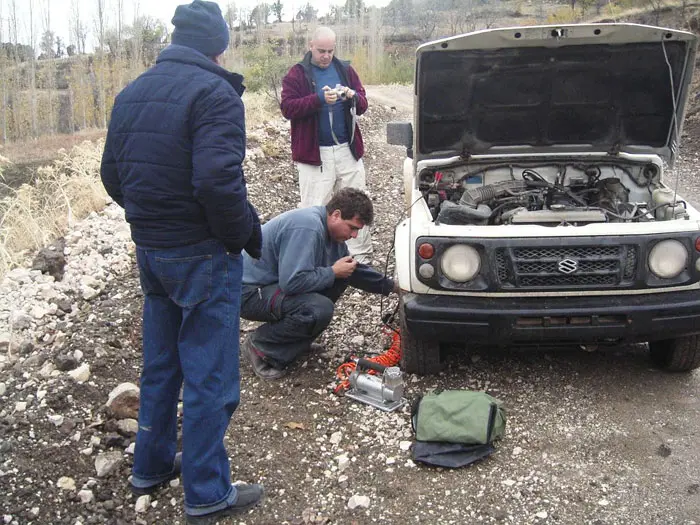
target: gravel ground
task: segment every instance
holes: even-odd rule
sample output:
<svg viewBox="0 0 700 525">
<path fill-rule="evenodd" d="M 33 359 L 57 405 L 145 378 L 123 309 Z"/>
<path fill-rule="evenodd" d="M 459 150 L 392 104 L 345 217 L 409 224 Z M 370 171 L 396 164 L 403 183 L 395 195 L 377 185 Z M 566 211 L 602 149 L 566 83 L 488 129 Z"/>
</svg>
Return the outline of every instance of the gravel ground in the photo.
<svg viewBox="0 0 700 525">
<path fill-rule="evenodd" d="M 435 377 L 406 377 L 409 399 L 435 388 L 484 389 L 504 402 L 508 416 L 506 435 L 490 458 L 466 469 L 450 470 L 421 467 L 410 460 L 411 434 L 408 409 L 390 415 L 331 394 L 335 369 L 349 352 L 375 354 L 384 348 L 379 314 L 396 303 L 353 291 L 341 298 L 333 324 L 323 336 L 326 351 L 296 365 L 287 379 L 273 383 L 261 382 L 243 361 L 242 405 L 235 414 L 227 436 L 234 480 L 264 482 L 268 495 L 263 505 L 237 520 L 220 522 L 246 524 L 455 524 L 476 523 L 547 524 L 692 524 L 700 521 L 700 462 L 697 457 L 700 426 L 700 374 L 668 375 L 649 368 L 644 345 L 617 347 L 590 353 L 568 349 L 451 350 L 446 371 Z M 0 519 L 9 524 L 183 524 L 182 489 L 176 482 L 149 501 L 133 499 L 127 487 L 133 435 L 128 409 L 119 415 L 104 406 L 112 389 L 126 382 L 137 383 L 140 363 L 140 322 L 141 296 L 121 213 L 113 205 L 91 217 L 67 238 L 67 290 L 56 286 L 61 300 L 39 302 L 28 290 L 46 295 L 53 284 L 26 270 L 3 283 L 5 300 L 18 303 L 0 306 L 10 327 L 10 337 L 0 337 Z M 366 165 L 378 220 L 372 232 L 378 261 L 382 266 L 389 254 L 394 228 L 403 213 L 401 167 L 404 151 L 385 145 L 385 122 L 409 117 L 406 106 L 396 101 L 411 99 L 399 87 L 371 90 L 371 109 L 361 122 L 368 146 Z M 251 198 L 267 219 L 296 205 L 298 195 L 288 148 L 288 126 L 280 119 L 252 132 L 246 171 Z M 686 125 L 686 145 L 678 170 L 681 189 L 695 193 L 700 186 L 697 168 L 700 127 L 692 121 Z M 93 269 L 86 261 L 100 261 L 102 270 Z M 254 326 L 243 322 L 244 333 Z"/>
</svg>

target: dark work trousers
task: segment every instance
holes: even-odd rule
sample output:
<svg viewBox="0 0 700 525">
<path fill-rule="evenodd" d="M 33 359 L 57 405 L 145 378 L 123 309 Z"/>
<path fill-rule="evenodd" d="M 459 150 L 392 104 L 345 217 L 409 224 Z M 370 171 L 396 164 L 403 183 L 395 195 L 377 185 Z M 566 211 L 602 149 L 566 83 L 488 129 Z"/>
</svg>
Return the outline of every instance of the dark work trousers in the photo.
<svg viewBox="0 0 700 525">
<path fill-rule="evenodd" d="M 296 295 L 287 295 L 278 287 L 277 283 L 261 287 L 243 284 L 241 302 L 241 317 L 248 320 L 265 322 L 252 333 L 252 345 L 276 366 L 283 367 L 291 363 L 301 354 L 308 351 L 312 342 L 325 330 L 332 320 L 335 304 L 348 285 L 347 280 L 337 279 L 332 287 L 323 291 Z"/>
</svg>

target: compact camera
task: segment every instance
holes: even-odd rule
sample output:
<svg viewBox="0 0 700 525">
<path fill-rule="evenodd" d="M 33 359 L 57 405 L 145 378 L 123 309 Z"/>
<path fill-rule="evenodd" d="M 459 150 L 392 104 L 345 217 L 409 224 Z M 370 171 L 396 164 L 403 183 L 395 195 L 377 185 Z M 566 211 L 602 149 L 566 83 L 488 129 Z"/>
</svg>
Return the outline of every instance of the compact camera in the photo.
<svg viewBox="0 0 700 525">
<path fill-rule="evenodd" d="M 337 95 L 338 99 L 343 101 L 347 99 L 347 96 L 346 91 L 344 86 L 340 84 L 336 84 L 335 88 L 334 88 L 330 91 L 333 92 Z"/>
</svg>

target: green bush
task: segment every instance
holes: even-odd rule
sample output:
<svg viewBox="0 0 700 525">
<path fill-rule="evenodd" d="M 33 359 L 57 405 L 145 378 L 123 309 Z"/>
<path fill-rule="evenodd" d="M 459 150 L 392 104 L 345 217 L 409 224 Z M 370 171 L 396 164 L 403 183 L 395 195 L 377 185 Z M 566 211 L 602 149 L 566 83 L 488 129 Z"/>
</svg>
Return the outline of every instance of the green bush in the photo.
<svg viewBox="0 0 700 525">
<path fill-rule="evenodd" d="M 279 103 L 281 94 L 281 85 L 282 79 L 292 65 L 299 60 L 282 54 L 279 47 L 267 43 L 253 47 L 242 47 L 240 51 L 244 64 L 243 72 L 246 88 L 255 92 L 263 92 L 273 98 Z"/>
</svg>

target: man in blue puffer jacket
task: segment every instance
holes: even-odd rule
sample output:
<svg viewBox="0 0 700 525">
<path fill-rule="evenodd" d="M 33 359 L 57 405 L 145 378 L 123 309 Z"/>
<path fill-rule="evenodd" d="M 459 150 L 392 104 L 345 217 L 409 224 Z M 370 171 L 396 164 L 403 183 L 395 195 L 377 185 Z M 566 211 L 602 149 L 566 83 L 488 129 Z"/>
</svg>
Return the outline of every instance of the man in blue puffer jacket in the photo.
<svg viewBox="0 0 700 525">
<path fill-rule="evenodd" d="M 218 63 L 228 44 L 229 31 L 217 3 L 198 0 L 175 10 L 172 44 L 160 54 L 155 65 L 126 87 L 115 100 L 102 160 L 101 177 L 107 192 L 125 211 L 137 249 L 137 260 L 145 301 L 143 315 L 143 369 L 141 379 L 139 421 L 131 486 L 135 494 L 150 494 L 183 471 L 187 523 L 207 522 L 254 507 L 264 497 L 261 484 L 231 485 L 229 459 L 222 439 L 240 398 L 239 352 L 238 347 L 242 268 L 241 250 L 259 258 L 262 238 L 258 216 L 248 200 L 242 166 L 246 145 L 242 77 L 224 70 Z M 177 398 L 184 379 L 183 454 L 177 454 Z"/>
</svg>

